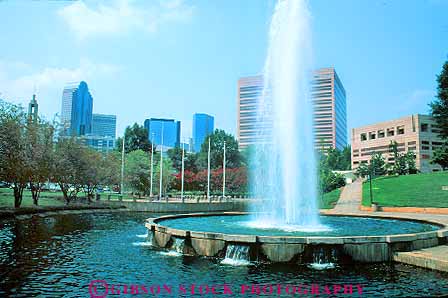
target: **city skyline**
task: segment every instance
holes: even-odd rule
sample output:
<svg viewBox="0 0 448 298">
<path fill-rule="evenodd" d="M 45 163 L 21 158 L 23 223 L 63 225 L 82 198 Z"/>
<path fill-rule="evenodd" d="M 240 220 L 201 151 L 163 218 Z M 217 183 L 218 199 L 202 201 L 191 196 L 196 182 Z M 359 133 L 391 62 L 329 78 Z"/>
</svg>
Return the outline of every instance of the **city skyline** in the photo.
<svg viewBox="0 0 448 298">
<path fill-rule="evenodd" d="M 239 77 L 254 73 L 261 73 L 265 52 L 267 26 L 273 7 L 273 1 L 256 5 L 234 1 L 209 3 L 197 3 L 190 1 L 178 1 L 176 5 L 143 4 L 121 1 L 131 12 L 154 11 L 160 21 L 152 23 L 147 19 L 139 25 L 124 17 L 106 13 L 119 11 L 118 1 L 112 1 L 101 6 L 93 1 L 77 2 L 32 2 L 24 3 L 8 1 L 0 3 L 0 12 L 4 25 L 0 30 L 0 41 L 10 46 L 1 48 L 0 73 L 0 98 L 27 106 L 32 89 L 36 86 L 40 112 L 49 119 L 60 109 L 60 91 L 67 81 L 86 80 L 92 86 L 95 99 L 95 110 L 118 115 L 117 134 L 122 135 L 125 127 L 135 122 L 142 123 L 149 109 L 152 117 L 179 119 L 183 124 L 184 136 L 191 136 L 191 117 L 197 110 L 216 116 L 216 126 L 236 135 L 236 107 L 233 102 L 237 93 L 234 83 Z M 443 13 L 448 7 L 448 3 L 435 0 L 410 4 L 404 1 L 374 1 L 367 3 L 348 0 L 336 2 L 310 1 L 313 17 L 314 67 L 333 66 L 338 69 L 350 98 L 347 103 L 347 124 L 349 128 L 416 113 L 427 114 L 427 105 L 435 95 L 435 78 L 446 55 L 448 25 Z M 92 18 L 82 12 L 94 13 L 99 17 L 95 21 L 100 24 L 108 17 L 115 18 L 116 27 L 92 26 Z M 211 64 L 216 71 L 216 77 L 208 76 Z M 124 44 L 129 40 L 134 41 L 132 48 Z M 33 52 L 27 51 L 29 43 L 33 44 Z M 176 17 L 164 19 L 171 12 Z M 182 55 L 176 50 L 180 47 L 184 48 Z M 365 86 L 371 86 L 369 92 L 365 92 Z M 338 18 L 329 17 L 337 12 Z M 425 21 L 430 15 L 432 22 Z M 346 47 L 354 43 L 357 47 Z M 121 84 L 113 84 L 117 79 Z M 175 68 L 179 71 L 168 71 Z"/>
</svg>

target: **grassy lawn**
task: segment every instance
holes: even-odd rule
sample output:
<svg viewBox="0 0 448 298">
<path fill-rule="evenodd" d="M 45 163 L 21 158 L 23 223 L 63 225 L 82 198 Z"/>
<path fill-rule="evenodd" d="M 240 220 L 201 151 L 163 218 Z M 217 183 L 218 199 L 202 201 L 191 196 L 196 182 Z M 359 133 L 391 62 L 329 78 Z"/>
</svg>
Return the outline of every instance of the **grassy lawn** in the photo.
<svg viewBox="0 0 448 298">
<path fill-rule="evenodd" d="M 339 199 L 342 189 L 341 187 L 340 189 L 336 189 L 328 193 L 325 193 L 323 197 L 323 202 L 321 201 L 319 201 L 320 209 L 333 209 Z"/>
<path fill-rule="evenodd" d="M 400 176 L 393 176 L 377 178 L 372 181 L 373 197 L 375 202 L 381 206 L 402 207 L 443 207 L 448 208 L 448 190 L 442 190 L 442 186 L 448 186 L 448 172 L 437 172 L 435 173 L 410 175 Z M 363 197 L 362 206 L 370 206 L 370 192 L 369 183 L 368 181 L 363 184 Z"/>
<path fill-rule="evenodd" d="M 64 201 L 57 198 L 62 198 L 62 192 L 42 192 L 39 201 L 39 206 L 59 206 L 64 205 Z M 0 207 L 14 207 L 14 198 L 12 189 L 4 188 L 0 188 Z M 33 206 L 33 202 L 30 191 L 25 190 L 23 194 L 22 207 L 28 207 Z"/>
</svg>

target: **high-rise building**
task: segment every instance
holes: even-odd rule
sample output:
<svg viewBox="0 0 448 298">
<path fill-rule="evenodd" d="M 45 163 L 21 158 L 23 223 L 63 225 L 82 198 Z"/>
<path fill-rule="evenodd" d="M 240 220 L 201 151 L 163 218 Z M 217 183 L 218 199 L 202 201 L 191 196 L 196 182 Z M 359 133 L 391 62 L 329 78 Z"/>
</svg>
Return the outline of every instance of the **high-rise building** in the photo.
<svg viewBox="0 0 448 298">
<path fill-rule="evenodd" d="M 256 126 L 257 118 L 257 108 L 263 88 L 263 76 L 260 75 L 256 76 L 252 76 L 240 78 L 238 81 L 238 99 L 237 97 L 238 105 L 237 132 L 240 150 L 247 147 L 247 146 L 261 142 L 259 133 Z"/>
<path fill-rule="evenodd" d="M 322 149 L 334 148 L 342 150 L 347 145 L 347 134 L 346 111 L 346 95 L 345 90 L 334 68 L 321 68 L 314 72 L 311 88 L 311 94 L 313 99 L 314 109 L 314 120 L 315 142 L 315 148 Z"/>
<path fill-rule="evenodd" d="M 78 84 L 71 84 L 63 89 L 62 102 L 61 119 L 64 125 L 68 128 L 68 133 L 71 135 L 78 136 L 88 134 L 92 132 L 92 120 L 93 100 L 88 88 L 87 82 L 82 81 Z"/>
<path fill-rule="evenodd" d="M 38 117 L 38 104 L 36 98 L 36 94 L 33 94 L 32 100 L 30 102 L 28 108 L 28 118 L 34 121 L 36 121 Z"/>
<path fill-rule="evenodd" d="M 101 152 L 106 153 L 110 152 L 115 149 L 116 143 L 116 139 L 113 137 L 108 136 L 88 135 L 78 136 L 77 138 L 81 143 L 97 151 Z"/>
<path fill-rule="evenodd" d="M 214 117 L 206 114 L 199 113 L 195 113 L 193 116 L 193 144 L 194 150 L 195 152 L 199 152 L 202 144 L 208 135 L 213 133 L 214 129 Z"/>
<path fill-rule="evenodd" d="M 97 114 L 93 114 L 92 121 L 92 135 L 94 135 L 104 137 L 111 137 L 115 139 L 116 135 L 116 116 L 114 115 Z"/>
<path fill-rule="evenodd" d="M 167 119 L 152 118 L 144 120 L 144 126 L 148 132 L 148 139 L 156 145 L 163 150 L 170 148 L 179 147 L 180 143 L 180 134 L 181 130 L 180 125 L 180 121 L 176 121 L 172 119 Z M 162 137 L 162 130 L 163 132 L 163 140 Z"/>
<path fill-rule="evenodd" d="M 340 149 L 344 148 L 347 144 L 346 107 L 346 96 L 344 88 L 334 68 L 322 68 L 314 72 L 311 84 L 311 96 L 313 101 L 314 113 L 315 148 L 319 149 L 336 148 Z M 237 131 L 240 150 L 249 145 L 267 141 L 265 136 L 259 132 L 262 127 L 266 132 L 266 126 L 273 125 L 270 123 L 257 123 L 257 108 L 264 86 L 263 76 L 259 75 L 240 78 L 238 82 L 238 106 Z M 269 119 L 265 115 L 264 119 Z"/>
</svg>

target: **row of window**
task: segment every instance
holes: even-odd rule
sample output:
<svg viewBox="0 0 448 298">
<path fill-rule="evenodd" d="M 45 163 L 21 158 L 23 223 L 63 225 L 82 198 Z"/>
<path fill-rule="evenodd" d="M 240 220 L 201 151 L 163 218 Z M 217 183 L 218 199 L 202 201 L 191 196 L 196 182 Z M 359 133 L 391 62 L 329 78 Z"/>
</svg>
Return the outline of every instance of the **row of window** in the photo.
<svg viewBox="0 0 448 298">
<path fill-rule="evenodd" d="M 405 130 L 404 126 L 399 126 L 395 128 L 389 128 L 385 130 L 383 129 L 380 130 L 367 133 L 361 133 L 360 136 L 361 141 L 373 140 L 378 138 L 391 137 L 392 137 L 396 135 L 403 135 L 405 134 Z"/>
</svg>

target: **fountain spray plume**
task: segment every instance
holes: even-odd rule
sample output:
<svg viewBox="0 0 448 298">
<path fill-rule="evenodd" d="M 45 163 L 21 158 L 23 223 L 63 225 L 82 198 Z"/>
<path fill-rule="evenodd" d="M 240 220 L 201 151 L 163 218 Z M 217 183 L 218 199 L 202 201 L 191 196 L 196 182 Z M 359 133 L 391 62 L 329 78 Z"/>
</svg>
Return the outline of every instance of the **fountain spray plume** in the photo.
<svg viewBox="0 0 448 298">
<path fill-rule="evenodd" d="M 257 114 L 258 142 L 252 155 L 250 167 L 251 173 L 251 191 L 258 198 L 264 199 L 262 204 L 256 204 L 256 214 L 252 224 L 259 227 L 282 227 L 294 229 L 319 229 L 319 218 L 316 200 L 317 196 L 317 179 L 316 162 L 314 149 L 313 110 L 311 99 L 309 95 L 309 81 L 311 73 L 311 48 L 310 15 L 306 0 L 278 0 L 271 22 L 269 32 L 269 44 L 264 69 L 264 83 L 263 90 L 258 103 Z"/>
</svg>

